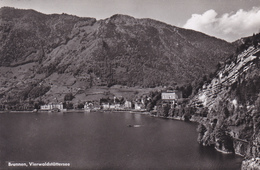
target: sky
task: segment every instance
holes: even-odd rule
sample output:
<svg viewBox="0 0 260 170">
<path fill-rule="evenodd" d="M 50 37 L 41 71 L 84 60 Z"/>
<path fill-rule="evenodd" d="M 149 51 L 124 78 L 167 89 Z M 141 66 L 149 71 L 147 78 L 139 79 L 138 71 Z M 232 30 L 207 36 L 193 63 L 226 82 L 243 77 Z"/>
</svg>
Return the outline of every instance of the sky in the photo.
<svg viewBox="0 0 260 170">
<path fill-rule="evenodd" d="M 65 13 L 75 15 L 82 17 L 92 17 L 98 19 L 104 19 L 116 14 L 124 14 L 132 16 L 136 18 L 149 18 L 161 21 L 171 25 L 196 30 L 218 38 L 224 39 L 230 42 L 234 41 L 242 37 L 250 36 L 254 33 L 260 33 L 260 0 L 0 0 L 0 7 L 6 6 L 24 9 L 32 9 L 46 14 L 59 13 L 57 14 Z"/>
</svg>

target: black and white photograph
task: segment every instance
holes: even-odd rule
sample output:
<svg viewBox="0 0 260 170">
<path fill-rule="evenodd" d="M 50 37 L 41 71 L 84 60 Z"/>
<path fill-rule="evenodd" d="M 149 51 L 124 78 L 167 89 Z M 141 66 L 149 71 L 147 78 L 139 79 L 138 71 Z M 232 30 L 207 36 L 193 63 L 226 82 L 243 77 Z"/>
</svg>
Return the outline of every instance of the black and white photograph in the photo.
<svg viewBox="0 0 260 170">
<path fill-rule="evenodd" d="M 0 170 L 28 170 L 32 169 L 63 170 L 260 170 L 260 0 L 47 0 L 0 0 Z"/>
</svg>

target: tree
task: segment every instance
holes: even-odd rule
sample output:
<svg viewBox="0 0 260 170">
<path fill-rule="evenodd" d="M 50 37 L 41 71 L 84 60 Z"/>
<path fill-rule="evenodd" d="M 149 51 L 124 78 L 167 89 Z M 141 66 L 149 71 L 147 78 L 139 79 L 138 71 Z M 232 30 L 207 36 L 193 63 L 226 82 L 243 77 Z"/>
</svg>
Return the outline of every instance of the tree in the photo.
<svg viewBox="0 0 260 170">
<path fill-rule="evenodd" d="M 170 105 L 168 104 L 164 104 L 162 107 L 162 112 L 164 117 L 168 117 L 169 115 Z"/>
<path fill-rule="evenodd" d="M 42 101 L 36 101 L 38 102 L 34 102 L 34 109 L 40 109 L 40 106 L 46 104 Z"/>
<path fill-rule="evenodd" d="M 157 91 L 150 91 L 148 97 L 149 95 L 150 100 L 146 101 L 149 103 L 146 103 L 146 109 L 149 111 L 151 111 L 157 103 L 158 102 L 160 101 L 161 97 L 161 92 Z"/>
<path fill-rule="evenodd" d="M 81 104 L 78 104 L 77 108 L 78 106 L 78 109 L 83 109 L 84 108 L 84 104 L 83 103 L 79 103 Z"/>
<path fill-rule="evenodd" d="M 200 123 L 198 126 L 197 131 L 199 134 L 198 133 L 198 137 L 197 141 L 200 143 L 204 142 L 202 140 L 204 136 L 204 134 L 205 134 L 207 130 L 205 126 L 204 125 Z"/>
<path fill-rule="evenodd" d="M 154 107 L 151 102 L 149 102 L 146 107 L 147 112 L 148 111 L 151 111 L 153 108 Z"/>
<path fill-rule="evenodd" d="M 180 86 L 180 90 L 181 90 L 183 94 L 183 98 L 187 98 L 192 94 L 192 90 L 193 90 L 192 86 L 190 83 L 185 85 L 181 87 Z"/>
<path fill-rule="evenodd" d="M 73 104 L 69 102 L 64 102 L 63 105 L 64 108 L 69 109 L 73 109 Z"/>
<path fill-rule="evenodd" d="M 75 97 L 71 94 L 73 93 L 69 93 L 64 96 L 64 101 L 70 101 Z"/>
<path fill-rule="evenodd" d="M 233 151 L 233 142 L 231 137 L 227 132 L 227 128 L 224 126 L 220 126 L 222 127 L 216 127 L 215 132 L 216 147 L 223 150 L 223 149 L 227 151 Z"/>
</svg>

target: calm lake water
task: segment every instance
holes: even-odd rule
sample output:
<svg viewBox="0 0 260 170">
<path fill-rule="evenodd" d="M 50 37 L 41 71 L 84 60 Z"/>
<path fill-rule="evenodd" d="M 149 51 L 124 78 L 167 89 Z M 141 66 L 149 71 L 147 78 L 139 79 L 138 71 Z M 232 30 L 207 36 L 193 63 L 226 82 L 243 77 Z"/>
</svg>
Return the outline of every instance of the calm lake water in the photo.
<svg viewBox="0 0 260 170">
<path fill-rule="evenodd" d="M 0 154 L 1 168 L 5 170 L 8 161 L 19 162 L 67 162 L 71 164 L 70 169 L 175 169 L 186 169 L 190 170 L 195 169 L 209 170 L 216 169 L 239 169 L 243 158 L 233 155 L 227 155 L 220 153 L 209 147 L 201 147 L 197 142 L 197 134 L 196 130 L 197 124 L 173 120 L 163 119 L 138 114 L 118 112 L 114 113 L 110 112 L 98 112 L 94 113 L 0 113 Z M 127 127 L 130 125 L 142 125 L 139 127 Z"/>
</svg>

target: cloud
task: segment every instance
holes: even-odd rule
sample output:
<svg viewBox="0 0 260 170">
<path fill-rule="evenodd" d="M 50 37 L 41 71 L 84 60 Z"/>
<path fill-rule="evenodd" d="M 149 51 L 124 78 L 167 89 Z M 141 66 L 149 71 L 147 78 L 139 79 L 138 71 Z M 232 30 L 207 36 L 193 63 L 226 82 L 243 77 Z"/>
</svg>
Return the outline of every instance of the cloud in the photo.
<svg viewBox="0 0 260 170">
<path fill-rule="evenodd" d="M 189 29 L 197 30 L 198 31 L 227 40 L 228 41 L 233 41 L 238 39 L 242 37 L 249 36 L 260 31 L 260 8 L 256 7 L 254 7 L 249 11 L 245 11 L 241 9 L 234 13 L 226 13 L 219 17 L 218 16 L 217 12 L 215 10 L 211 9 L 207 11 L 202 14 L 193 14 L 191 18 L 187 20 L 187 21 L 183 27 Z"/>
</svg>

